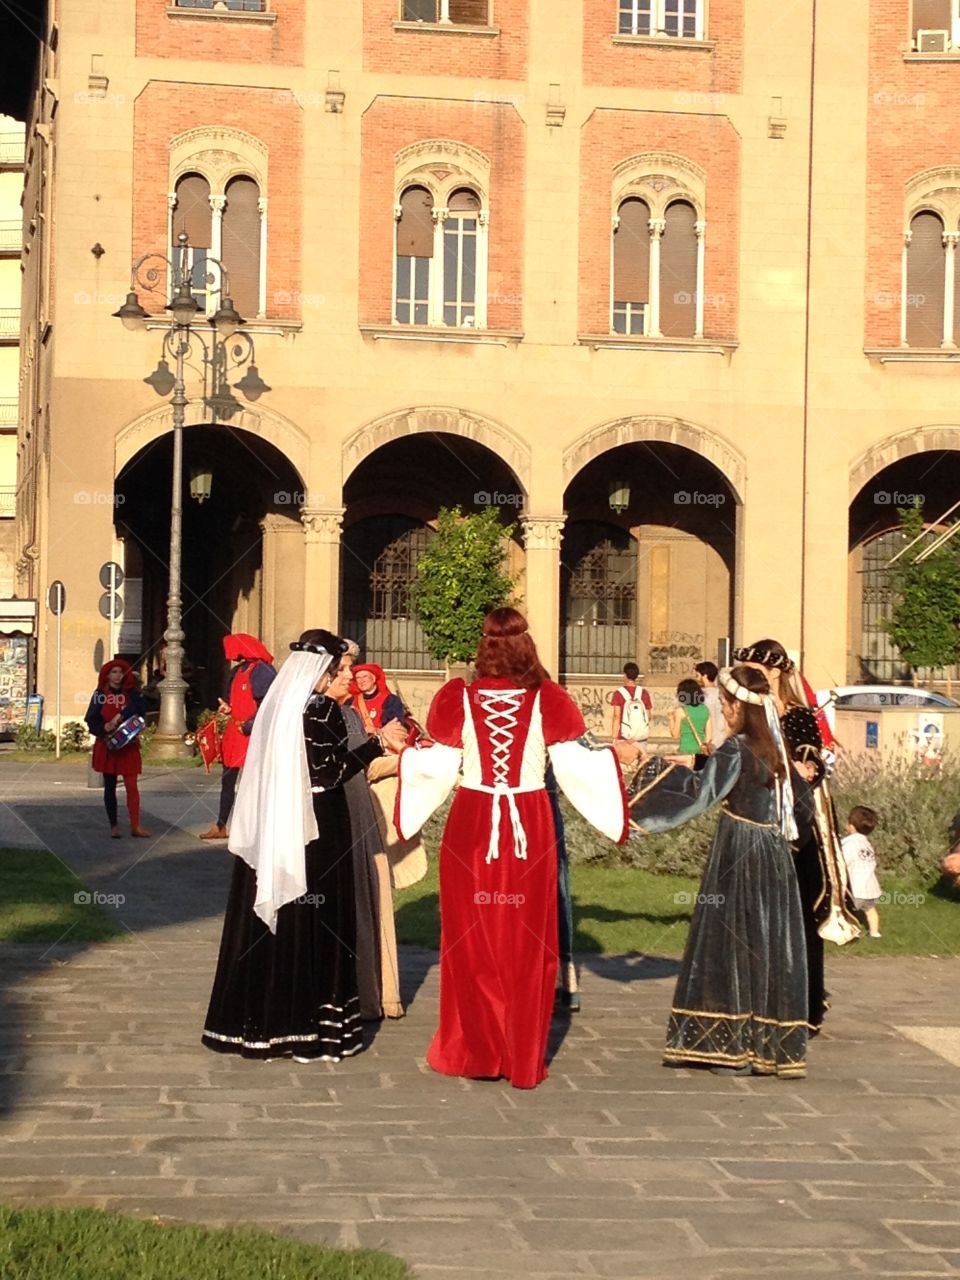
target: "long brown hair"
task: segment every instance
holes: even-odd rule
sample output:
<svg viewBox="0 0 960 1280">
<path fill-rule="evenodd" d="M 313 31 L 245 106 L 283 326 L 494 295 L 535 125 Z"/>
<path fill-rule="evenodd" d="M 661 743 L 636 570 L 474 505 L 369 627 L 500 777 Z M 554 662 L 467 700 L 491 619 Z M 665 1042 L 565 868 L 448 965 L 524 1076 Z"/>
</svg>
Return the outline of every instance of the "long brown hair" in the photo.
<svg viewBox="0 0 960 1280">
<path fill-rule="evenodd" d="M 784 776 L 784 765 L 768 725 L 764 707 L 750 703 L 739 701 L 720 683 L 719 690 L 723 699 L 728 703 L 738 705 L 741 711 L 741 724 L 738 731 L 748 739 L 752 753 L 766 768 L 770 775 L 768 786 L 772 786 L 775 780 Z M 732 668 L 730 674 L 735 681 L 753 693 L 770 694 L 770 686 L 762 672 L 752 667 L 739 666 Z"/>
<path fill-rule="evenodd" d="M 525 618 L 515 608 L 503 607 L 488 613 L 484 620 L 482 637 L 478 646 L 475 663 L 477 678 L 505 678 L 515 682 L 517 686 L 527 689 L 537 688 L 548 676 L 540 661 Z"/>
</svg>

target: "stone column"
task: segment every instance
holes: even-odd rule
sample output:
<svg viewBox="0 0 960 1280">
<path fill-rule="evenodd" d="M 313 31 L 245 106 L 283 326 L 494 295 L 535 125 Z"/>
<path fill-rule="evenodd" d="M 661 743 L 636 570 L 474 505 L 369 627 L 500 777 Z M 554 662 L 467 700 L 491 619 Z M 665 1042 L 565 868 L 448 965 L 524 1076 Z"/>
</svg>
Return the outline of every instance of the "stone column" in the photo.
<svg viewBox="0 0 960 1280">
<path fill-rule="evenodd" d="M 304 611 L 305 627 L 320 627 L 335 631 L 339 625 L 340 565 L 340 544 L 342 524 L 345 508 L 304 508 L 299 513 L 304 529 L 305 557 Z"/>
<path fill-rule="evenodd" d="M 942 347 L 952 349 L 956 347 L 954 328 L 955 280 L 955 262 L 957 245 L 960 233 L 946 232 L 942 238 L 945 250 L 945 278 L 943 336 Z"/>
<path fill-rule="evenodd" d="M 541 660 L 553 679 L 559 679 L 560 548 L 565 515 L 555 516 L 521 516 L 526 556 L 525 576 L 526 590 L 526 612 L 532 635 L 537 645 Z"/>
<path fill-rule="evenodd" d="M 650 218 L 647 223 L 651 238 L 650 245 L 649 285 L 648 286 L 650 311 L 649 336 L 658 337 L 662 336 L 660 325 L 660 273 L 661 241 L 666 227 L 665 218 Z"/>
</svg>

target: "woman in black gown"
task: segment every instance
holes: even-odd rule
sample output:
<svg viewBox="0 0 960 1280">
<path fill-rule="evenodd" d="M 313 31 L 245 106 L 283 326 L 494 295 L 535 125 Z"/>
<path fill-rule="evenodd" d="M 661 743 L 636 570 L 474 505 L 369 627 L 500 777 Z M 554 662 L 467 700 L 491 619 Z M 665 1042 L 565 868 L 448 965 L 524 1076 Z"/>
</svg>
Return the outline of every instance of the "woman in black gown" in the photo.
<svg viewBox="0 0 960 1280">
<path fill-rule="evenodd" d="M 253 730 L 238 793 L 229 847 L 237 856 L 226 912 L 216 975 L 202 1039 L 210 1050 L 260 1059 L 292 1055 L 296 1061 L 337 1061 L 362 1050 L 355 952 L 355 915 L 350 823 L 342 783 L 384 752 L 377 736 L 350 752 L 343 717 L 334 698 L 349 679 L 349 669 L 339 667 L 346 643 L 328 631 L 305 631 L 262 702 Z"/>
<path fill-rule="evenodd" d="M 769 726 L 777 723 L 765 680 L 755 671 L 739 666 L 720 675 L 721 707 L 731 734 L 697 772 L 654 757 L 647 765 L 644 782 L 631 804 L 635 822 L 645 834 L 671 830 L 722 802 L 722 809 L 700 887 L 669 1020 L 664 1060 L 666 1066 L 704 1066 L 722 1074 L 804 1076 L 807 1039 L 806 962 L 800 897 L 787 838 L 793 833 L 789 770 L 782 747 Z"/>
</svg>

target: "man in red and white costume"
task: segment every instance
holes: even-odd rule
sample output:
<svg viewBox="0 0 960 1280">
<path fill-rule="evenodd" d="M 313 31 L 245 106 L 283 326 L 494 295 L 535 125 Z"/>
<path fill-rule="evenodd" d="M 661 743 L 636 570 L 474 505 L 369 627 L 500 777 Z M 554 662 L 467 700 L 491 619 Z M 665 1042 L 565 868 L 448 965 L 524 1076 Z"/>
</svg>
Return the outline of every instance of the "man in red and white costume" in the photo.
<svg viewBox="0 0 960 1280">
<path fill-rule="evenodd" d="M 576 741 L 586 732 L 581 712 L 566 692 L 546 677 L 522 616 L 508 607 L 487 615 L 476 659 L 476 681 L 451 680 L 435 695 L 426 728 L 435 745 L 425 750 L 407 749 L 401 754 L 396 826 L 404 836 L 417 831 L 453 788 L 462 766 L 463 775 L 444 830 L 440 858 L 441 947 L 440 1018 L 426 1061 L 438 1072 L 472 1078 L 506 1078 L 517 1088 L 532 1088 L 547 1076 L 545 1058 L 558 962 L 556 829 L 544 779 L 549 755 L 558 784 L 579 812 L 610 839 L 623 843 L 629 831 L 628 812 L 617 756 L 611 748 L 593 751 Z"/>
</svg>

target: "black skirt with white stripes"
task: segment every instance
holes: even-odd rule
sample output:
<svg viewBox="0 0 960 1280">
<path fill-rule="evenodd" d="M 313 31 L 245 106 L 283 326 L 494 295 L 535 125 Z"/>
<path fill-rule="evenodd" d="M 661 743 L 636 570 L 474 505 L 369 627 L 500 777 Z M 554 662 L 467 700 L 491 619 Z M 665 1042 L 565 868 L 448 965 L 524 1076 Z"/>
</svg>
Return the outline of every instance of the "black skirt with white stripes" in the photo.
<svg viewBox="0 0 960 1280">
<path fill-rule="evenodd" d="M 363 1047 L 357 986 L 355 947 L 356 920 L 349 817 L 344 793 L 340 787 L 312 796 L 320 837 L 305 848 L 307 891 L 300 900 L 284 905 L 278 913 L 273 935 L 254 912 L 256 875 L 239 856 L 235 862 L 212 994 L 202 1038 L 208 1049 L 258 1059 L 289 1057 L 335 1061 L 358 1053 Z"/>
</svg>

